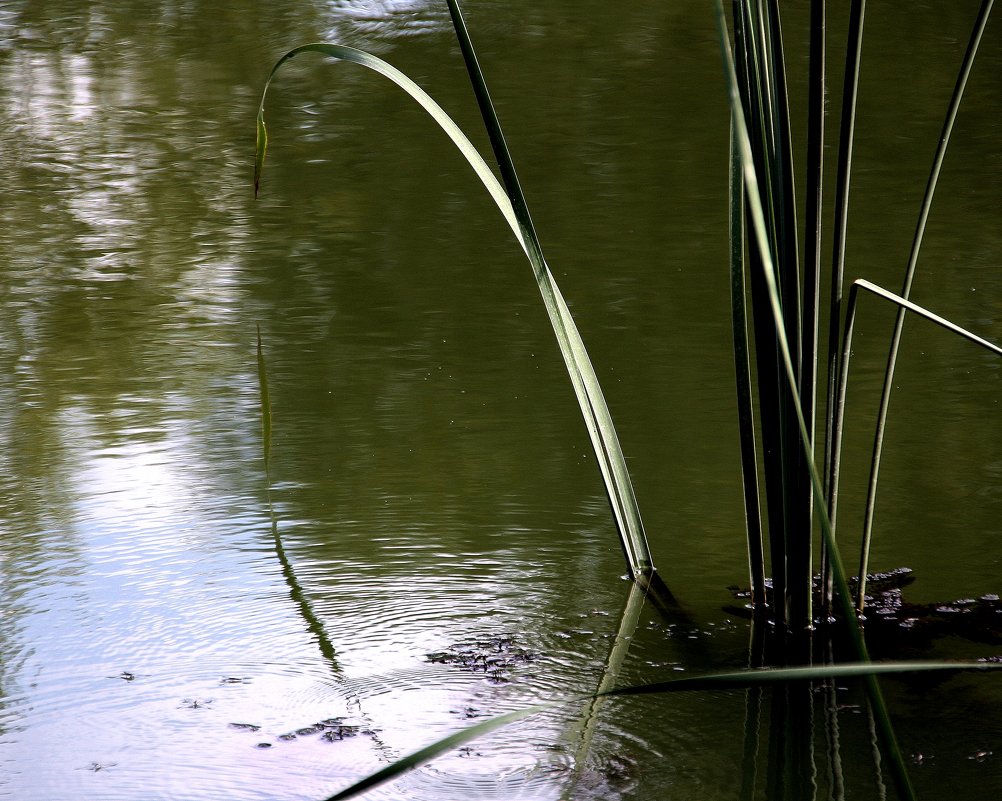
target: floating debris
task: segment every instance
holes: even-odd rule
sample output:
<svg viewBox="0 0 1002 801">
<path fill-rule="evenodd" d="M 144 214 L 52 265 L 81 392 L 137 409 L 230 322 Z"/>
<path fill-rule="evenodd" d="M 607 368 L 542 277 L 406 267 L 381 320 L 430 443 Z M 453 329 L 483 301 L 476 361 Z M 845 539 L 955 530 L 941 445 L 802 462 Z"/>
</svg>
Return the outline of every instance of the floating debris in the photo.
<svg viewBox="0 0 1002 801">
<path fill-rule="evenodd" d="M 471 672 L 483 674 L 488 681 L 499 684 L 509 682 L 516 668 L 534 661 L 538 658 L 538 654 L 518 644 L 514 635 L 506 635 L 499 637 L 452 645 L 447 650 L 426 654 L 427 660 L 431 663 L 456 665 Z"/>
<path fill-rule="evenodd" d="M 374 734 L 374 732 L 363 730 L 358 726 L 345 723 L 343 718 L 333 718 L 323 722 L 324 730 L 320 738 L 330 742 L 339 741 L 362 733 L 370 735 Z"/>
<path fill-rule="evenodd" d="M 314 735 L 319 735 L 318 739 L 328 742 L 337 742 L 360 735 L 374 737 L 377 733 L 370 729 L 348 722 L 343 717 L 332 717 L 278 736 L 278 740 L 285 742 L 293 741 L 303 737 Z"/>
<path fill-rule="evenodd" d="M 296 730 L 295 734 L 298 736 L 307 736 L 318 733 L 324 728 L 318 724 L 314 724 L 316 725 L 304 727 Z"/>
</svg>

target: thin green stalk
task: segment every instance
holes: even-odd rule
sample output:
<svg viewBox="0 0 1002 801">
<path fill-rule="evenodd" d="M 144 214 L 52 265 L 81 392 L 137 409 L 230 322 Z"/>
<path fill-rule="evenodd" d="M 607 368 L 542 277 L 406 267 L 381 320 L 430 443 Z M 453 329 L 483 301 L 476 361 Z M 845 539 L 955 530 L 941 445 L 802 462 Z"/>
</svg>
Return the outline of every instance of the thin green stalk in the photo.
<svg viewBox="0 0 1002 801">
<path fill-rule="evenodd" d="M 793 344 L 799 370 L 799 351 L 802 315 L 800 286 L 795 183 L 791 126 L 779 0 L 769 0 L 767 19 L 771 80 L 774 87 L 773 100 L 775 108 L 773 115 L 775 130 L 777 180 L 778 188 L 776 205 L 778 253 L 784 267 L 782 271 L 784 284 L 782 296 L 788 342 Z"/>
<path fill-rule="evenodd" d="M 744 188 L 740 157 L 732 123 L 731 134 L 729 185 L 730 274 L 731 278 L 732 330 L 735 364 L 739 433 L 748 553 L 750 586 L 753 605 L 760 610 L 766 606 L 765 567 L 753 411 L 745 296 L 744 246 L 745 238 L 744 209 Z"/>
<path fill-rule="evenodd" d="M 800 400 L 809 429 L 816 442 L 817 420 L 818 327 L 821 280 L 824 142 L 826 71 L 825 47 L 826 43 L 826 13 L 824 0 L 811 0 L 808 91 L 806 205 L 804 270 Z M 812 534 L 812 501 L 808 496 L 806 513 L 808 536 Z M 804 493 L 810 493 L 811 489 L 807 486 Z"/>
<path fill-rule="evenodd" d="M 763 36 L 770 84 L 772 160 L 773 172 L 766 180 L 773 185 L 771 209 L 775 231 L 774 260 L 780 280 L 780 295 L 784 312 L 785 333 L 795 357 L 794 364 L 798 371 L 800 363 L 801 315 L 798 244 L 796 226 L 796 195 L 794 177 L 791 127 L 786 80 L 786 72 L 779 4 L 778 0 L 768 0 L 768 6 L 762 9 Z"/>
<path fill-rule="evenodd" d="M 745 71 L 749 119 L 756 124 L 748 131 L 758 160 L 756 164 L 762 174 L 768 176 L 773 174 L 769 160 L 775 151 L 775 145 L 772 135 L 774 129 L 771 123 L 771 116 L 774 106 L 771 100 L 771 88 L 765 57 L 764 19 L 761 0 L 744 0 L 741 4 L 747 48 L 746 52 L 747 66 Z"/>
<path fill-rule="evenodd" d="M 839 331 L 841 324 L 846 237 L 855 124 L 865 5 L 865 0 L 853 0 L 850 12 L 843 83 L 835 190 L 833 241 L 833 260 L 829 306 L 829 325 L 827 349 L 827 409 L 833 410 L 840 373 Z M 833 449 L 832 413 L 828 411 L 826 415 L 825 456 L 825 489 L 828 494 L 827 513 L 834 532 L 837 525 L 837 507 L 830 489 L 837 464 Z M 822 585 L 822 603 L 826 616 L 830 618 L 833 582 L 827 544 L 822 542 L 825 569 Z"/>
<path fill-rule="evenodd" d="M 814 431 L 817 363 L 818 314 L 822 251 L 823 170 L 826 79 L 825 39 L 826 13 L 824 0 L 812 0 L 811 7 L 809 57 L 808 95 L 806 203 L 804 277 L 802 334 L 801 405 L 810 424 L 810 430 Z"/>
<path fill-rule="evenodd" d="M 901 297 L 909 298 L 931 205 L 962 98 L 994 0 L 983 0 L 979 13 L 974 25 L 950 102 L 924 195 L 905 274 Z M 866 569 L 870 546 L 880 463 L 894 373 L 905 317 L 905 308 L 900 308 L 896 316 L 883 383 L 874 439 L 867 498 L 865 508 L 859 579 L 858 605 L 861 612 L 864 594 Z"/>
<path fill-rule="evenodd" d="M 734 42 L 736 72 L 741 89 L 740 94 L 744 103 L 751 98 L 752 91 L 747 66 L 750 62 L 748 35 L 746 28 L 747 14 L 747 0 L 732 0 L 732 12 L 734 28 L 733 34 Z M 746 106 L 745 113 L 748 118 L 754 118 L 750 108 Z"/>
<path fill-rule="evenodd" d="M 786 337 L 793 355 L 797 387 L 793 392 L 803 399 L 803 356 L 802 307 L 791 125 L 786 82 L 786 72 L 780 13 L 778 0 L 769 0 L 766 17 L 768 49 L 774 106 L 776 187 L 774 210 L 777 246 L 775 254 L 778 273 Z M 799 446 L 796 416 L 792 413 L 793 395 L 784 385 L 780 394 L 783 410 L 783 450 L 786 472 L 784 483 L 787 527 L 787 562 L 791 623 L 798 631 L 812 627 L 812 576 L 811 493 L 804 452 Z M 800 404 L 808 421 L 813 453 L 813 400 L 806 406 Z"/>
<path fill-rule="evenodd" d="M 776 163 L 778 158 L 777 127 L 777 101 L 775 97 L 774 73 L 769 44 L 768 14 L 763 4 L 766 0 L 742 0 L 741 7 L 745 33 L 747 63 L 743 71 L 747 82 L 743 87 L 746 93 L 742 98 L 746 112 L 746 120 L 751 122 L 748 132 L 757 173 L 763 177 L 761 188 L 767 228 L 772 254 L 780 252 L 779 221 L 775 212 L 780 206 L 777 196 L 783 186 L 775 180 L 782 168 Z M 774 347 L 765 350 L 771 354 Z"/>
</svg>

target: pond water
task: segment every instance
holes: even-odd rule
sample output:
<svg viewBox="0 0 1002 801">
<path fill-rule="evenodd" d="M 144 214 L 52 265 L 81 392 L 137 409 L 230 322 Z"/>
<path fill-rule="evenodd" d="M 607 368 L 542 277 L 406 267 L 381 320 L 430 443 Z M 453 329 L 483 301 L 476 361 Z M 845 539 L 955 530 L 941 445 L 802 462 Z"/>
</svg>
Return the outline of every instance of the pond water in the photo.
<svg viewBox="0 0 1002 801">
<path fill-rule="evenodd" d="M 630 589 L 605 496 L 532 276 L 499 216 L 449 143 L 397 89 L 362 69 L 303 55 L 274 84 L 269 106 L 271 145 L 261 200 L 251 196 L 255 104 L 272 63 L 291 46 L 323 38 L 372 50 L 417 79 L 482 147 L 486 144 L 443 3 L 414 0 L 11 2 L 0 8 L 0 361 L 0 537 L 0 799 L 322 799 L 387 762 L 473 721 L 557 695 L 594 692 L 605 675 Z M 729 612 L 729 585 L 747 582 L 730 342 L 726 224 L 727 110 L 711 6 L 700 2 L 626 4 L 471 0 L 464 6 L 550 263 L 588 344 L 627 454 L 656 562 L 687 614 L 674 620 L 644 607 L 618 680 L 624 684 L 747 665 L 748 623 Z M 872 569 L 913 568 L 907 599 L 924 604 L 1002 592 L 1002 371 L 997 359 L 917 321 L 907 325 L 889 427 Z M 745 693 L 721 692 L 557 708 L 480 739 L 370 794 L 384 799 L 739 798 L 745 749 Z M 977 4 L 869 9 L 847 270 L 897 291 L 938 132 Z M 1002 28 L 990 23 L 934 207 L 913 299 L 988 338 L 1002 340 Z M 996 799 L 1002 791 L 1002 690 L 996 678 L 974 677 L 885 685 L 921 798 Z M 841 518 L 847 555 L 856 544 L 875 403 L 892 312 L 867 303 L 857 332 Z M 850 691 L 840 723 L 848 799 L 886 797 L 874 771 L 867 728 Z M 270 470 L 264 471 L 255 342 L 259 325 L 267 358 L 274 428 Z M 890 656 L 984 657 L 1002 655 L 1002 644 L 950 638 Z M 804 66 L 799 7 L 788 22 L 793 72 Z M 765 793 L 768 747 L 761 745 L 758 790 Z M 845 35 L 840 17 L 830 24 L 833 46 Z M 819 797 L 830 797 L 827 774 L 818 771 Z"/>
</svg>

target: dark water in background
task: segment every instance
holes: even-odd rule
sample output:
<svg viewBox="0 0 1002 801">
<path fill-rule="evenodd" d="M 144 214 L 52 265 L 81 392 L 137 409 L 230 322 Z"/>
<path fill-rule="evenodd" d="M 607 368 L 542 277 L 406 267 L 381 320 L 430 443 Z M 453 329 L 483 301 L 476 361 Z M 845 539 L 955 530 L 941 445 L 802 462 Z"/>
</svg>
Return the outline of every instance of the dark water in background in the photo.
<svg viewBox="0 0 1002 801">
<path fill-rule="evenodd" d="M 3 467 L 0 486 L 0 799 L 314 799 L 466 722 L 559 692 L 592 692 L 601 679 L 628 588 L 598 474 L 530 272 L 499 216 L 447 141 L 397 89 L 361 69 L 303 55 L 275 83 L 269 107 L 271 146 L 262 200 L 251 199 L 254 109 L 270 64 L 291 45 L 326 38 L 372 50 L 417 79 L 482 146 L 484 140 L 443 4 L 416 2 L 60 2 L 0 7 L 0 408 Z M 626 450 L 656 561 L 693 620 L 673 627 L 645 610 L 621 681 L 745 664 L 746 626 L 721 610 L 745 575 L 725 264 L 727 115 L 712 14 L 707 5 L 468 2 L 466 11 L 551 265 L 590 349 Z M 922 603 L 1001 591 L 1002 443 L 999 361 L 936 329 L 907 324 L 889 430 L 872 567 L 915 569 L 908 597 Z M 553 711 L 490 736 L 372 795 L 386 798 L 737 797 L 745 708 L 741 693 L 608 703 L 597 717 L 584 776 L 567 792 L 583 723 L 577 711 Z M 869 10 L 847 271 L 898 290 L 931 155 L 976 6 L 967 2 Z M 1002 50 L 998 20 L 990 24 L 939 190 L 912 298 L 989 339 L 1002 339 Z M 891 701 L 922 797 L 996 798 L 1002 789 L 1002 695 L 993 679 L 973 678 L 929 688 L 888 683 Z M 868 301 L 856 337 L 841 521 L 848 554 L 859 517 L 873 411 L 892 312 Z M 254 334 L 260 323 L 268 356 L 275 429 L 271 497 L 287 565 L 276 554 L 262 462 Z M 866 727 L 848 715 L 842 726 L 851 798 L 880 797 L 868 772 Z M 478 646 L 529 657 L 489 678 L 427 654 Z M 282 736 L 335 717 L 369 732 L 328 743 L 319 732 Z M 970 658 L 1002 651 L 959 641 L 940 643 L 933 655 Z M 790 15 L 791 66 L 802 67 L 798 10 Z"/>
</svg>

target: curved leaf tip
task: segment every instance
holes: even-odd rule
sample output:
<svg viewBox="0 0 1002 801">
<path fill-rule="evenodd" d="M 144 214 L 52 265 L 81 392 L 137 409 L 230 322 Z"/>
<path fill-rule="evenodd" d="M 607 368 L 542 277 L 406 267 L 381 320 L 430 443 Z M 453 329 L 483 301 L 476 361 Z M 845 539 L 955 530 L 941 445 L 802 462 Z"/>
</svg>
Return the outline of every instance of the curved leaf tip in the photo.
<svg viewBox="0 0 1002 801">
<path fill-rule="evenodd" d="M 263 98 L 262 105 L 259 109 L 257 118 L 256 135 L 256 150 L 254 176 L 254 194 L 255 200 L 259 194 L 261 177 L 267 146 L 267 134 L 263 111 Z"/>
</svg>

